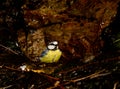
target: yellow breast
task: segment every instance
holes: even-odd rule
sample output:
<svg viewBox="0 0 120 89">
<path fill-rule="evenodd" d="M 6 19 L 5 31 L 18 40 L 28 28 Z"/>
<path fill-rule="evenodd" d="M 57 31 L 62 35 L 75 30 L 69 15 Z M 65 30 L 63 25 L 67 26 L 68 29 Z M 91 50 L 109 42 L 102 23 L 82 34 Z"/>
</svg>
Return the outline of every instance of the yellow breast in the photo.
<svg viewBox="0 0 120 89">
<path fill-rule="evenodd" d="M 58 49 L 56 50 L 52 51 L 54 50 L 49 50 L 47 54 L 39 60 L 41 60 L 41 62 L 48 63 L 58 62 L 59 58 L 60 59 L 62 52 Z"/>
</svg>

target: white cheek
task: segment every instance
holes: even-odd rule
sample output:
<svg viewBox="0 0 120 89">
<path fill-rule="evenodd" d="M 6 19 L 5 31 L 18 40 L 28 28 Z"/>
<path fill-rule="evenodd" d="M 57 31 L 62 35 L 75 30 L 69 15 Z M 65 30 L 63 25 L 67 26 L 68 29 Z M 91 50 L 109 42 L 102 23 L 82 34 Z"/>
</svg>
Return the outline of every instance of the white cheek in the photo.
<svg viewBox="0 0 120 89">
<path fill-rule="evenodd" d="M 48 45 L 48 49 L 55 49 L 55 46 L 53 45 Z"/>
</svg>

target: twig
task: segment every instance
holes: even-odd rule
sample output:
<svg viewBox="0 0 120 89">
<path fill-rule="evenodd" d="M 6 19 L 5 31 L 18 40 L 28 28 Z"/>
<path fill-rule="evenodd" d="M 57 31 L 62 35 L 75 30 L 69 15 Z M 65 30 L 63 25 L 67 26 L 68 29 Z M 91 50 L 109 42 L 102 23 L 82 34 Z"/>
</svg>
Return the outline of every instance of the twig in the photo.
<svg viewBox="0 0 120 89">
<path fill-rule="evenodd" d="M 58 87 L 60 88 L 58 89 L 64 89 L 64 88 L 60 83 L 60 79 L 55 77 L 53 77 L 47 74 L 41 73 L 40 75 L 45 77 L 52 85 L 53 83 L 53 86 L 46 88 L 49 89 L 54 89 Z"/>
<path fill-rule="evenodd" d="M 90 77 L 90 79 L 102 76 L 105 76 L 111 74 L 111 72 L 107 72 L 109 73 L 104 73 L 96 75 Z"/>
<path fill-rule="evenodd" d="M 119 82 L 115 82 L 117 83 L 114 83 L 114 85 L 113 89 L 116 89 L 117 85 Z"/>
<path fill-rule="evenodd" d="M 59 88 L 60 89 L 64 89 L 64 88 L 61 84 L 60 86 L 60 81 L 57 81 L 53 84 L 55 85 L 48 88 L 46 89 L 57 89 L 58 86 Z"/>
<path fill-rule="evenodd" d="M 1 87 L 0 89 L 7 89 L 13 86 L 14 85 L 9 85 L 5 87 Z"/>
<path fill-rule="evenodd" d="M 65 85 L 71 83 L 72 82 L 73 83 L 83 80 L 90 78 L 90 79 L 95 78 L 100 76 L 104 76 L 112 73 L 109 73 L 111 72 L 105 73 L 100 74 L 100 73 L 106 71 L 104 69 L 102 70 L 97 72 L 93 74 L 89 75 L 85 77 L 79 78 L 80 79 L 71 80 L 65 83 Z"/>
<path fill-rule="evenodd" d="M 32 84 L 29 88 L 30 89 L 34 89 L 34 86 L 36 85 Z"/>
<path fill-rule="evenodd" d="M 21 71 L 21 70 L 13 68 L 6 66 L 2 65 L 0 68 L 3 68 L 15 71 Z"/>
<path fill-rule="evenodd" d="M 57 81 L 53 84 L 55 85 L 48 88 L 46 89 L 52 89 L 56 88 L 59 84 L 61 82 Z"/>
<path fill-rule="evenodd" d="M 0 44 L 1 47 L 17 55 L 18 55 L 20 54 L 16 52 L 9 48 L 4 46 L 5 45 Z"/>
<path fill-rule="evenodd" d="M 0 68 L 3 68 L 4 65 L 0 65 Z"/>
<path fill-rule="evenodd" d="M 59 81 L 61 79 L 53 77 L 46 74 L 40 74 L 43 76 L 47 78 L 48 79 L 50 79 L 55 81 Z"/>
<path fill-rule="evenodd" d="M 69 72 L 76 71 L 74 70 L 79 70 L 85 68 L 83 69 L 88 68 L 90 68 L 87 66 L 93 65 L 97 65 L 101 63 L 104 63 L 112 61 L 116 61 L 120 60 L 120 56 L 112 58 L 109 59 L 103 60 L 101 62 L 99 61 L 95 62 L 91 62 L 77 67 L 76 68 L 72 68 L 72 69 L 66 71 L 66 70 L 60 72 L 57 74 L 67 74 Z"/>
<path fill-rule="evenodd" d="M 100 73 L 106 70 L 103 70 L 105 69 L 102 70 L 97 72 L 88 76 L 77 79 L 73 80 L 70 81 L 75 82 L 79 81 L 89 78 L 93 78 L 91 77 L 96 76 Z"/>
</svg>

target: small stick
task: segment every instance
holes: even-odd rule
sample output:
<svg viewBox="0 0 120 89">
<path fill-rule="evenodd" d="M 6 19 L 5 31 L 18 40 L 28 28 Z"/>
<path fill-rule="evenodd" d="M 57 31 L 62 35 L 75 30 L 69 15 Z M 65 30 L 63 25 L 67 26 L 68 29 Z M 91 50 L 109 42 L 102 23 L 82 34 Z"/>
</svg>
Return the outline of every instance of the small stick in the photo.
<svg viewBox="0 0 120 89">
<path fill-rule="evenodd" d="M 46 74 L 40 74 L 43 75 L 45 77 L 47 77 L 47 79 L 51 79 L 57 81 L 61 80 L 58 78 L 53 77 Z"/>
<path fill-rule="evenodd" d="M 69 70 L 65 71 L 65 70 L 58 73 L 59 74 L 67 74 L 69 72 L 82 69 L 85 68 L 83 69 L 88 68 L 88 66 L 92 65 L 96 65 L 102 63 L 109 62 L 116 61 L 120 60 L 120 56 L 119 56 L 117 57 L 116 57 L 104 60 L 100 62 L 99 61 L 85 64 L 81 66 L 79 66 L 75 68 L 73 68 Z"/>
<path fill-rule="evenodd" d="M 0 87 L 0 89 L 7 89 L 13 86 L 14 85 L 9 85 L 5 87 Z"/>
<path fill-rule="evenodd" d="M 22 71 L 22 70 L 9 67 L 8 66 L 0 65 L 0 69 L 4 68 L 9 70 L 16 71 Z"/>
<path fill-rule="evenodd" d="M 104 69 L 102 70 L 97 72 L 93 74 L 89 75 L 85 77 L 80 78 L 73 80 L 71 80 L 65 83 L 65 85 L 70 83 L 73 82 L 74 83 L 79 81 L 84 80 L 88 78 L 92 79 L 93 78 L 99 77 L 100 76 L 104 76 L 109 74 L 111 73 L 105 73 L 99 74 L 104 71 L 106 71 Z"/>
<path fill-rule="evenodd" d="M 5 45 L 0 44 L 1 47 L 17 55 L 18 55 L 18 53 L 9 48 L 4 46 Z"/>
<path fill-rule="evenodd" d="M 57 81 L 53 84 L 55 85 L 48 88 L 46 89 L 57 89 L 58 86 L 59 88 L 60 89 L 65 89 L 61 84 L 60 86 L 60 81 Z"/>
<path fill-rule="evenodd" d="M 119 82 L 115 82 L 117 83 L 114 83 L 114 85 L 113 89 L 116 89 L 117 85 Z"/>
</svg>

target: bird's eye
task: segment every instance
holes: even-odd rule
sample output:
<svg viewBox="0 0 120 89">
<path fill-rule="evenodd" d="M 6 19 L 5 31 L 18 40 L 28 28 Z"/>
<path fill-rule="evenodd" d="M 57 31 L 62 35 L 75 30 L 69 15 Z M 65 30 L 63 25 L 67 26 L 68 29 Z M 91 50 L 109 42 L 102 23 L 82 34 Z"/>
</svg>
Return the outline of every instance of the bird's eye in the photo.
<svg viewBox="0 0 120 89">
<path fill-rule="evenodd" d="M 55 49 L 55 45 L 48 45 L 48 49 L 52 50 Z"/>
</svg>

